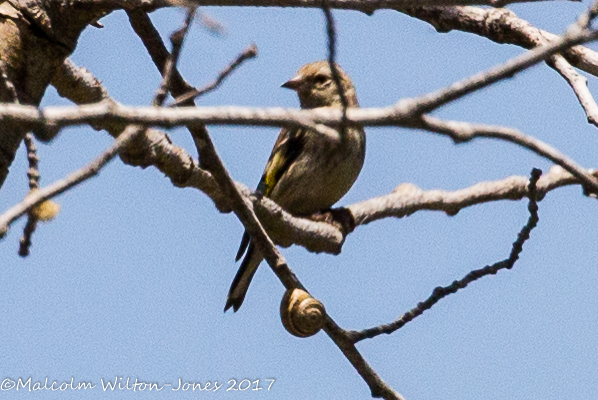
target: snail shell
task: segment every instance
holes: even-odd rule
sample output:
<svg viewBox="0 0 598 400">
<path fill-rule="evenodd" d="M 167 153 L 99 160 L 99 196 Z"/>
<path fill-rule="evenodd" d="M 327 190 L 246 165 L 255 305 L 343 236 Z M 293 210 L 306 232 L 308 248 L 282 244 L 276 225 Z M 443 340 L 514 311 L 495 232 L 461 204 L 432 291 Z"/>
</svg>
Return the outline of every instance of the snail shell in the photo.
<svg viewBox="0 0 598 400">
<path fill-rule="evenodd" d="M 281 304 L 280 313 L 283 325 L 288 332 L 297 337 L 307 337 L 315 335 L 322 327 L 324 323 L 326 312 L 323 304 L 301 289 L 288 289 L 284 295 Z"/>
</svg>

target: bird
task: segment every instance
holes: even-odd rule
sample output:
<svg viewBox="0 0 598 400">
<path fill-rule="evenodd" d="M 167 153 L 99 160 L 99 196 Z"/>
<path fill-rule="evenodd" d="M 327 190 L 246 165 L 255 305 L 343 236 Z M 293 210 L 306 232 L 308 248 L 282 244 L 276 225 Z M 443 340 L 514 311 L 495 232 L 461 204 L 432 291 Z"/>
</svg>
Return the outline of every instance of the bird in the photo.
<svg viewBox="0 0 598 400">
<path fill-rule="evenodd" d="M 297 216 L 307 216 L 327 210 L 344 196 L 356 181 L 364 163 L 366 139 L 363 128 L 355 126 L 346 126 L 337 130 L 335 135 L 327 135 L 305 127 L 289 127 L 282 128 L 274 146 L 256 191 L 258 195 L 270 198 L 286 211 Z M 293 78 L 281 85 L 296 92 L 302 109 L 326 108 L 343 108 L 343 104 L 328 61 L 324 60 L 307 64 L 301 67 Z M 263 257 L 259 252 L 249 234 L 244 232 L 236 258 L 236 262 L 245 254 L 244 258 L 230 288 L 225 307 L 225 312 L 232 307 L 235 312 L 241 307 L 252 279 Z M 339 66 L 335 64 L 348 107 L 359 107 L 354 86 L 350 78 Z"/>
</svg>

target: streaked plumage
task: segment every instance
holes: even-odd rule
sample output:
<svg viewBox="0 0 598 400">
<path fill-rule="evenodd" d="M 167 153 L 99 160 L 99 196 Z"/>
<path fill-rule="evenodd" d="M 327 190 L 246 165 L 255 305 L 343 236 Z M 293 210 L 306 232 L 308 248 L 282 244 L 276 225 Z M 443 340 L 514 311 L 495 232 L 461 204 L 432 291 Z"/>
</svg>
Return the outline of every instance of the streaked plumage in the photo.
<svg viewBox="0 0 598 400">
<path fill-rule="evenodd" d="M 347 127 L 336 137 L 327 136 L 306 128 L 283 128 L 279 134 L 257 189 L 258 192 L 273 200 L 288 212 L 297 215 L 309 215 L 328 209 L 345 195 L 357 178 L 362 167 L 365 155 L 365 134 L 362 128 Z M 301 108 L 335 107 L 341 108 L 342 104 L 327 61 L 318 61 L 301 67 L 296 75 L 282 86 L 296 91 L 299 97 Z M 232 307 L 236 312 L 242 303 L 252 278 L 263 258 L 256 249 L 249 235 L 245 233 L 235 260 L 239 260 L 247 249 L 245 257 L 232 283 L 225 307 L 225 311 Z M 343 88 L 349 107 L 359 107 L 352 82 L 342 70 L 338 67 Z"/>
</svg>

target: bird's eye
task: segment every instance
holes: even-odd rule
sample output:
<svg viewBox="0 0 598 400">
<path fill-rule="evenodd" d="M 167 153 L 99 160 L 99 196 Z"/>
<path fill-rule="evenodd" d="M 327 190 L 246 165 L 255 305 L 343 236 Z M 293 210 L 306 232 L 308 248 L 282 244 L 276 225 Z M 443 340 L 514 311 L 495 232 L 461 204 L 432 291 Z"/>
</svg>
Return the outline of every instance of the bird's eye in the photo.
<svg viewBox="0 0 598 400">
<path fill-rule="evenodd" d="M 314 83 L 320 85 L 321 85 L 327 82 L 328 81 L 328 77 L 325 75 L 317 75 L 314 79 Z"/>
</svg>

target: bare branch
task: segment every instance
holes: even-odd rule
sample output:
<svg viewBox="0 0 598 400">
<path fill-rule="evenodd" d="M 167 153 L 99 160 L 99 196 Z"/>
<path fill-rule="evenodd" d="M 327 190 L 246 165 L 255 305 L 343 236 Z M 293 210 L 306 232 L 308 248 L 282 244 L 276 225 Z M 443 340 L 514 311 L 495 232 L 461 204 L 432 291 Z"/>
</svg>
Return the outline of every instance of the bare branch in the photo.
<svg viewBox="0 0 598 400">
<path fill-rule="evenodd" d="M 513 44 L 528 49 L 544 45 L 559 38 L 558 35 L 536 28 L 527 21 L 518 17 L 513 11 L 506 9 L 487 9 L 476 7 L 410 7 L 402 9 L 398 8 L 396 10 L 429 23 L 439 32 L 448 32 L 452 30 L 457 30 L 476 34 L 500 44 Z M 584 46 L 575 46 L 562 52 L 563 56 L 574 66 L 598 77 L 598 53 Z"/>
<path fill-rule="evenodd" d="M 173 49 L 166 61 L 162 74 L 163 78 L 162 82 L 156 94 L 153 102 L 155 106 L 162 106 L 170 89 L 170 82 L 178 61 L 184 40 L 187 35 L 190 25 L 195 13 L 195 8 L 190 8 L 187 13 L 187 15 L 183 25 L 180 29 L 171 34 L 170 39 Z"/>
<path fill-rule="evenodd" d="M 30 132 L 25 135 L 24 141 L 26 148 L 29 167 L 27 173 L 30 191 L 37 190 L 39 187 L 39 181 L 40 175 L 38 167 L 38 161 L 37 151 L 34 142 L 33 136 Z M 18 253 L 21 257 L 29 256 L 32 236 L 37 226 L 37 218 L 31 213 L 29 213 L 27 221 L 22 238 L 20 240 L 20 247 Z"/>
<path fill-rule="evenodd" d="M 153 61 L 160 73 L 164 72 L 170 53 L 166 48 L 161 38 L 159 33 L 155 28 L 146 12 L 137 8 L 127 9 L 127 14 L 131 25 L 136 33 L 140 38 L 148 51 Z M 170 84 L 170 91 L 176 95 L 192 90 L 194 88 L 185 81 L 176 69 L 173 73 Z"/>
<path fill-rule="evenodd" d="M 432 190 L 425 191 L 412 184 L 407 183 L 399 185 L 392 193 L 347 206 L 354 216 L 357 226 L 366 224 L 381 219 L 391 217 L 401 218 L 423 210 L 444 212 L 448 215 L 456 215 L 460 210 L 474 205 L 501 200 L 519 200 L 530 195 L 527 188 L 528 180 L 525 176 L 512 176 L 502 180 L 478 183 L 470 187 L 454 191 Z M 547 174 L 542 175 L 537 184 L 538 199 L 540 199 L 548 192 L 564 186 L 579 184 L 578 180 L 559 166 L 553 166 Z M 596 171 L 591 170 L 587 172 L 594 176 L 598 176 Z"/>
<path fill-rule="evenodd" d="M 101 169 L 118 154 L 119 151 L 131 141 L 140 130 L 139 126 L 132 125 L 118 137 L 112 145 L 90 164 L 60 180 L 44 188 L 29 193 L 22 202 L 13 207 L 0 216 L 0 238 L 4 237 L 7 232 L 10 225 L 17 219 L 22 216 L 34 207 L 44 201 L 54 197 L 98 174 Z"/>
<path fill-rule="evenodd" d="M 364 339 L 372 338 L 381 334 L 390 334 L 396 331 L 415 318 L 421 315 L 443 298 L 458 291 L 474 281 L 488 275 L 495 275 L 500 269 L 511 269 L 518 259 L 524 244 L 529 237 L 531 230 L 535 228 L 539 219 L 537 214 L 538 208 L 536 201 L 536 184 L 542 173 L 540 170 L 533 168 L 528 186 L 529 200 L 528 208 L 530 215 L 527 223 L 522 229 L 518 235 L 517 240 L 513 243 L 511 252 L 508 258 L 496 263 L 477 270 L 472 271 L 459 281 L 455 281 L 450 285 L 446 287 L 439 287 L 435 288 L 432 295 L 423 302 L 421 302 L 413 309 L 406 313 L 394 322 L 360 331 L 352 331 L 348 333 L 355 343 Z"/>
<path fill-rule="evenodd" d="M 43 111 L 31 106 L 0 105 L 0 118 L 12 119 L 24 124 L 29 124 L 33 127 L 59 127 L 87 122 L 91 124 L 127 122 L 132 124 L 165 126 L 190 125 L 200 123 L 278 126 L 292 123 L 304 126 L 307 120 L 312 124 L 323 123 L 329 125 L 338 125 L 342 120 L 341 110 L 330 109 L 296 110 L 295 109 L 230 107 L 188 107 L 179 109 L 148 107 L 129 107 L 109 102 L 77 107 L 47 107 Z M 475 137 L 491 137 L 509 141 L 526 148 L 558 164 L 579 178 L 590 192 L 598 193 L 598 180 L 573 161 L 542 141 L 508 128 L 450 121 L 446 122 L 426 115 L 418 121 L 411 119 L 396 119 L 402 109 L 400 102 L 396 107 L 363 109 L 355 108 L 347 109 L 347 121 L 362 125 L 420 127 L 450 136 L 457 141 L 468 141 Z"/>
<path fill-rule="evenodd" d="M 108 98 L 108 94 L 101 81 L 91 74 L 86 68 L 77 66 L 70 59 L 66 59 L 65 61 L 57 71 L 53 77 L 51 82 L 61 97 L 67 98 L 79 105 L 95 103 L 99 102 Z"/>
<path fill-rule="evenodd" d="M 597 179 L 574 161 L 547 144 L 533 137 L 524 134 L 514 129 L 497 126 L 474 124 L 452 121 L 446 121 L 426 115 L 421 118 L 420 123 L 415 123 L 414 126 L 442 134 L 450 136 L 455 143 L 467 142 L 477 137 L 493 138 L 507 141 L 528 149 L 537 154 L 559 165 L 576 177 L 586 186 L 586 192 L 593 193 L 595 198 L 598 193 Z"/>
<path fill-rule="evenodd" d="M 462 209 L 474 205 L 492 201 L 505 200 L 519 200 L 527 196 L 527 178 L 520 176 L 514 176 L 500 181 L 479 183 L 471 187 L 455 191 L 430 190 L 425 191 L 411 184 L 402 184 L 390 194 L 378 197 L 348 206 L 358 225 L 366 224 L 383 218 L 408 216 L 418 211 L 427 210 L 442 211 L 452 216 Z M 192 187 L 200 190 L 210 197 L 221 212 L 229 212 L 228 203 L 210 173 L 198 167 L 184 150 L 172 144 L 164 132 L 149 129 L 144 136 L 142 143 L 138 143 L 144 154 L 138 166 L 154 166 L 167 175 L 176 187 Z M 345 238 L 341 231 L 328 224 L 295 217 L 287 213 L 269 199 L 252 197 L 256 213 L 272 239 L 278 244 L 285 246 L 298 244 L 313 252 L 339 253 Z M 77 94 L 73 100 L 84 102 L 92 101 L 97 98 L 97 93 L 106 91 L 96 86 L 97 80 L 74 77 L 70 84 L 66 78 L 57 80 L 63 84 L 57 88 L 59 92 L 64 92 L 63 86 L 75 88 L 71 93 Z M 555 167 L 541 177 L 537 185 L 539 193 L 545 193 L 563 186 L 581 184 L 577 179 L 560 167 Z M 87 70 L 74 66 L 69 61 L 69 70 L 89 78 Z M 243 184 L 236 182 L 237 186 L 245 196 L 249 196 L 254 192 Z M 596 177 L 595 171 L 585 171 Z M 84 95 L 87 87 L 87 96 Z"/>
<path fill-rule="evenodd" d="M 130 124 L 123 133 L 118 136 L 113 144 L 97 158 L 91 163 L 66 177 L 43 189 L 34 191 L 29 193 L 22 202 L 18 204 L 0 216 L 0 239 L 7 233 L 10 224 L 37 205 L 64 192 L 73 187 L 98 174 L 100 170 L 122 150 L 126 148 L 139 134 L 145 130 L 143 126 Z M 180 53 L 176 51 L 168 58 L 167 63 L 171 68 L 165 68 L 165 75 L 161 88 L 167 86 L 173 71 L 176 67 L 177 60 Z M 187 32 L 190 21 L 192 17 L 193 10 L 190 10 L 182 30 L 180 30 L 177 39 L 176 37 L 177 44 L 172 46 L 180 46 Z M 154 105 L 160 105 L 164 100 L 164 90 L 159 90 L 154 99 Z M 68 71 L 73 72 L 74 68 Z"/>
<path fill-rule="evenodd" d="M 435 109 L 475 91 L 518 73 L 559 52 L 578 44 L 597 39 L 598 32 L 591 30 L 590 23 L 595 17 L 595 9 L 598 3 L 594 2 L 587 12 L 582 14 L 574 24 L 570 25 L 564 35 L 557 40 L 552 41 L 510 60 L 505 63 L 455 83 L 445 88 L 420 97 L 408 105 L 410 115 L 415 116 L 430 112 Z"/>
<path fill-rule="evenodd" d="M 576 71 L 562 55 L 554 55 L 547 63 L 557 71 L 569 83 L 586 114 L 588 122 L 598 127 L 598 105 L 594 99 L 587 85 L 587 79 Z"/>
<path fill-rule="evenodd" d="M 512 75 L 572 45 L 598 37 L 598 33 L 588 29 L 589 23 L 595 15 L 592 9 L 580 17 L 577 22 L 570 27 L 562 39 L 552 42 L 513 59 L 504 64 L 456 83 L 444 89 L 439 90 L 412 100 L 404 100 L 391 107 L 384 109 L 361 109 L 347 110 L 348 113 L 365 116 L 360 119 L 351 117 L 350 120 L 361 125 L 373 125 L 394 124 L 399 125 L 401 120 L 410 120 L 425 111 L 434 109 L 474 91 Z M 171 126 L 177 123 L 223 123 L 232 124 L 242 122 L 247 124 L 258 123 L 257 118 L 266 117 L 260 122 L 286 126 L 289 122 L 299 125 L 317 126 L 318 122 L 342 124 L 344 117 L 331 121 L 318 120 L 318 113 L 334 114 L 336 110 L 303 110 L 297 111 L 274 109 L 266 110 L 247 109 L 235 110 L 242 114 L 235 117 L 230 108 L 225 110 L 225 115 L 208 117 L 185 120 L 173 121 L 178 115 L 162 121 L 163 126 Z M 114 115 L 115 111 L 124 107 L 113 104 L 96 105 L 101 113 L 104 107 L 105 118 L 110 116 L 125 119 L 129 122 L 144 124 L 160 125 L 156 119 L 142 121 L 135 118 L 141 116 L 139 111 L 134 115 Z M 594 192 L 598 192 L 598 182 L 592 177 L 584 177 L 584 184 L 592 188 Z M 101 115 L 88 115 L 89 120 L 66 121 L 62 124 L 81 122 L 93 123 L 95 118 L 101 118 Z M 50 125 L 59 126 L 58 120 L 52 121 L 51 114 L 47 109 L 43 116 L 46 120 L 51 120 Z M 166 114 L 174 110 L 153 110 L 153 116 Z M 573 172 L 577 171 L 571 163 L 565 163 L 561 166 Z M 200 112 L 200 109 L 178 111 L 186 114 Z M 276 114 L 280 115 L 281 111 L 285 113 L 285 118 L 276 120 Z M 9 110 L 0 106 L 0 115 Z M 154 28 L 150 35 L 158 35 Z M 82 113 L 84 108 L 80 108 L 77 112 Z M 578 168 L 579 177 L 583 177 Z M 40 115 L 36 115 L 39 123 Z M 203 109 L 209 112 L 215 110 Z M 309 117 L 308 113 L 315 114 Z"/>
<path fill-rule="evenodd" d="M 130 0 L 126 1 L 120 0 L 77 0 L 72 2 L 83 5 L 91 5 L 96 8 L 109 10 L 138 8 L 147 11 L 155 8 L 180 5 L 185 6 L 191 5 L 202 6 L 241 6 L 266 7 L 321 8 L 321 0 L 194 0 Z M 379 9 L 396 9 L 406 7 L 430 6 L 485 5 L 495 7 L 503 7 L 508 4 L 521 3 L 529 3 L 549 0 L 329 0 L 330 7 L 335 9 L 356 10 L 370 14 Z"/>
<path fill-rule="evenodd" d="M 239 54 L 235 60 L 231 63 L 222 71 L 220 73 L 214 82 L 200 89 L 194 89 L 184 94 L 177 97 L 171 106 L 175 106 L 183 104 L 191 100 L 193 100 L 218 88 L 227 77 L 245 61 L 253 58 L 257 56 L 257 45 L 252 44 L 240 54 Z"/>
<path fill-rule="evenodd" d="M 346 119 L 346 111 L 348 107 L 348 101 L 342 85 L 340 74 L 337 68 L 335 58 L 336 60 L 336 32 L 333 15 L 328 0 L 324 0 L 321 2 L 326 21 L 326 29 L 328 41 L 328 61 L 332 77 L 340 97 L 343 111 L 343 123 Z"/>
</svg>

